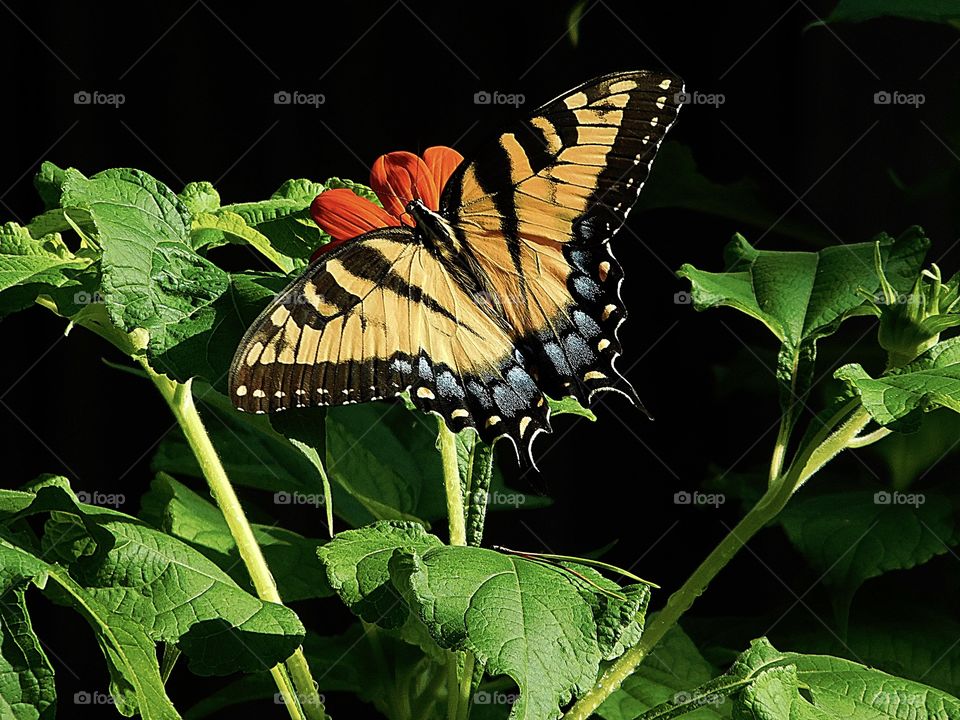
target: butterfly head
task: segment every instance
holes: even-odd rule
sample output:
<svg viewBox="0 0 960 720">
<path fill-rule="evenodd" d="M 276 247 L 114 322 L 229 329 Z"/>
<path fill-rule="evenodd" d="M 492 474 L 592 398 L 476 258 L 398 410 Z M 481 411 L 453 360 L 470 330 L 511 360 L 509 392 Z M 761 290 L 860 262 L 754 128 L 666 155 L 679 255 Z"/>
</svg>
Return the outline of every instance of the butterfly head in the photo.
<svg viewBox="0 0 960 720">
<path fill-rule="evenodd" d="M 414 221 L 416 226 L 421 232 L 428 244 L 442 251 L 447 250 L 454 252 L 459 252 L 459 240 L 450 223 L 442 214 L 431 209 L 419 199 L 413 199 L 406 205 L 406 211 Z"/>
</svg>

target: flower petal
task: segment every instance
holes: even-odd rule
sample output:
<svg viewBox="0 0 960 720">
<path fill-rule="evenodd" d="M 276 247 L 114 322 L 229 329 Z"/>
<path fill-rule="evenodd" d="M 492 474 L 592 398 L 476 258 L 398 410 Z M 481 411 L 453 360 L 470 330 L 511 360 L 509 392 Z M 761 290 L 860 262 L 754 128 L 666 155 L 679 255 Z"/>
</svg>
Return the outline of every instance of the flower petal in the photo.
<svg viewBox="0 0 960 720">
<path fill-rule="evenodd" d="M 388 226 L 396 226 L 400 224 L 399 220 L 367 199 L 359 197 L 346 187 L 324 191 L 315 198 L 310 209 L 313 219 L 322 230 L 338 241 L 348 240 L 375 229 Z"/>
<path fill-rule="evenodd" d="M 398 151 L 379 156 L 371 168 L 370 185 L 381 201 L 385 210 L 408 224 L 413 225 L 412 220 L 405 216 L 407 204 L 414 199 L 420 199 L 428 208 L 437 209 L 439 201 L 439 194 L 431 172 L 421 157 L 409 152 Z"/>
<path fill-rule="evenodd" d="M 447 182 L 454 171 L 464 159 L 458 151 L 445 146 L 434 146 L 424 150 L 423 159 L 431 172 L 439 194 L 441 194 Z"/>
</svg>

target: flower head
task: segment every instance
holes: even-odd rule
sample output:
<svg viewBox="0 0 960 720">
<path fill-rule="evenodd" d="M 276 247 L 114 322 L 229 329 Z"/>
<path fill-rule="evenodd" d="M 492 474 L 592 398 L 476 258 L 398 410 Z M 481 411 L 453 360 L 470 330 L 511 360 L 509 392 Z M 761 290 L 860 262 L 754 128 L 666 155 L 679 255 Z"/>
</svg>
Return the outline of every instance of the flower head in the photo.
<svg viewBox="0 0 960 720">
<path fill-rule="evenodd" d="M 939 341 L 941 332 L 960 324 L 960 274 L 943 283 L 939 267 L 935 264 L 921 272 L 910 292 L 900 295 L 891 284 L 884 273 L 878 243 L 875 253 L 875 262 L 880 282 L 881 290 L 877 298 L 879 305 L 872 303 L 874 312 L 880 317 L 878 336 L 879 343 L 888 352 L 888 368 L 898 368 L 912 361 Z"/>
<path fill-rule="evenodd" d="M 391 152 L 378 157 L 371 168 L 369 184 L 382 205 L 378 205 L 346 188 L 326 190 L 315 198 L 310 209 L 313 219 L 322 230 L 334 239 L 316 251 L 314 258 L 349 239 L 378 228 L 414 224 L 405 207 L 414 199 L 420 199 L 430 210 L 438 210 L 441 193 L 448 180 L 463 158 L 456 150 L 442 146 L 427 148 L 422 157 L 413 153 L 402 151 Z"/>
</svg>

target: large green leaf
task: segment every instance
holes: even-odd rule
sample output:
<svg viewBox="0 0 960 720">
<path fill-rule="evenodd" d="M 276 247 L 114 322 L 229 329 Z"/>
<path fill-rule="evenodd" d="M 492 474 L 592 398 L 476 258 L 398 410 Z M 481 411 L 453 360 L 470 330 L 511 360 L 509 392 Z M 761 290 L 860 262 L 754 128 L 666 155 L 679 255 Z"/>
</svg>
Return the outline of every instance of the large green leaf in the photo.
<svg viewBox="0 0 960 720">
<path fill-rule="evenodd" d="M 223 515 L 216 506 L 170 476 L 160 472 L 154 480 L 149 491 L 142 499 L 141 518 L 202 552 L 242 586 L 249 583 L 249 577 Z M 251 524 L 254 534 L 275 579 L 281 596 L 285 602 L 328 596 L 333 594 L 315 551 L 322 543 L 275 525 Z"/>
<path fill-rule="evenodd" d="M 792 405 L 794 397 L 803 396 L 808 388 L 815 359 L 817 340 L 833 333 L 845 319 L 868 311 L 865 295 L 874 295 L 880 287 L 875 261 L 875 245 L 879 242 L 880 254 L 887 277 L 896 290 L 905 292 L 913 286 L 929 244 L 919 228 L 912 228 L 895 240 L 881 235 L 875 242 L 833 246 L 817 252 L 792 252 L 756 250 L 740 235 L 735 236 L 725 251 L 733 269 L 718 273 L 699 270 L 688 264 L 677 273 L 691 282 L 691 300 L 697 310 L 721 306 L 734 308 L 761 321 L 781 342 L 777 373 L 781 383 L 781 401 L 785 408 Z"/>
<path fill-rule="evenodd" d="M 68 170 L 62 198 L 64 208 L 79 208 L 89 212 L 96 230 L 96 240 L 102 248 L 102 296 L 109 315 L 116 325 L 127 332 L 143 327 L 149 334 L 149 350 L 154 357 L 198 334 L 210 329 L 216 316 L 211 304 L 226 291 L 229 283 L 228 275 L 193 250 L 188 243 L 190 216 L 182 202 L 170 189 L 147 174 L 137 170 L 111 169 L 87 179 L 75 171 Z"/>
<path fill-rule="evenodd" d="M 906 493 L 881 490 L 876 492 L 864 491 L 833 492 L 812 496 L 801 495 L 794 499 L 781 514 L 781 521 L 791 541 L 835 592 L 835 607 L 844 616 L 855 592 L 866 580 L 886 572 L 914 567 L 949 551 L 950 547 L 960 541 L 957 509 L 949 496 L 938 492 Z"/>
<path fill-rule="evenodd" d="M 67 489 L 50 485 L 40 488 L 26 514 L 51 512 L 42 541 L 46 556 L 57 558 L 68 570 L 71 578 L 96 602 L 132 620 L 154 642 L 176 643 L 190 659 L 190 669 L 199 674 L 220 674 L 266 669 L 289 656 L 303 639 L 304 629 L 295 615 L 286 607 L 261 601 L 243 589 L 211 561 L 186 544 L 127 515 L 105 508 L 79 503 Z"/>
<path fill-rule="evenodd" d="M 717 675 L 715 668 L 703 658 L 692 641 L 679 626 L 675 626 L 664 637 L 645 660 L 599 708 L 596 713 L 606 720 L 633 720 L 652 708 L 673 699 L 681 699 L 688 691 L 705 683 Z M 692 720 L 717 720 L 730 714 L 718 705 L 708 704 L 683 716 Z"/>
<path fill-rule="evenodd" d="M 730 676 L 751 682 L 738 694 L 733 717 L 739 720 L 833 720 L 837 718 L 852 720 L 945 720 L 960 716 L 960 701 L 948 694 L 918 683 L 893 676 L 853 662 L 834 657 L 780 652 L 763 639 L 754 642 L 733 666 Z"/>
<path fill-rule="evenodd" d="M 275 249 L 268 237 L 254 228 L 249 226 L 239 214 L 226 209 L 221 209 L 215 212 L 200 212 L 193 217 L 192 234 L 194 245 L 214 246 L 229 242 L 248 245 L 259 252 L 283 272 L 288 273 L 294 269 L 296 263 Z"/>
<path fill-rule="evenodd" d="M 611 659 L 638 638 L 650 591 L 645 584 L 622 588 L 626 601 L 598 593 L 592 585 L 558 567 L 482 548 L 440 546 L 421 552 L 399 549 L 390 560 L 391 581 L 401 592 L 408 605 L 441 647 L 472 652 L 491 675 L 509 675 L 521 690 L 509 717 L 526 720 L 559 717 L 560 707 L 595 684 L 601 661 Z M 576 565 L 576 571 L 604 584 L 610 583 L 588 568 Z M 628 642 L 621 642 L 627 632 L 631 636 Z"/>
<path fill-rule="evenodd" d="M 73 607 L 84 617 L 93 630 L 109 667 L 111 680 L 110 691 L 117 708 L 123 715 L 130 716 L 137 712 L 146 720 L 179 720 L 179 716 L 166 693 L 161 679 L 153 641 L 149 639 L 137 622 L 117 612 L 75 582 L 62 567 L 48 563 L 25 549 L 13 545 L 0 534 L 0 595 L 31 583 L 42 589 L 60 603 Z M 16 652 L 3 646 L 4 663 L 17 662 Z M 50 713 L 41 706 L 35 706 L 38 718 L 41 710 Z"/>
<path fill-rule="evenodd" d="M 960 413 L 960 338 L 952 338 L 936 345 L 907 366 L 874 379 L 858 364 L 849 364 L 838 369 L 835 376 L 849 385 L 860 397 L 864 407 L 876 422 L 902 432 L 916 430 L 919 426 L 923 413 L 941 407 Z"/>
</svg>

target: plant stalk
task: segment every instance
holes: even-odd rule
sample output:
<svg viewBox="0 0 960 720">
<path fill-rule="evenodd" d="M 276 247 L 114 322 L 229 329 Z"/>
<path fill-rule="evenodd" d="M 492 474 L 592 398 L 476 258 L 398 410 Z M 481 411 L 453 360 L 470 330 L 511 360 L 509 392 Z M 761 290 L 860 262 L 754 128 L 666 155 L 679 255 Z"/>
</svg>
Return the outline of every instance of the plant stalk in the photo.
<svg viewBox="0 0 960 720">
<path fill-rule="evenodd" d="M 447 427 L 443 419 L 438 417 L 439 442 L 442 464 L 448 516 L 449 542 L 450 546 L 467 546 L 467 532 L 464 499 L 464 487 L 461 481 L 457 454 L 456 437 Z M 475 657 L 471 652 L 457 653 L 451 652 L 448 661 L 448 720 L 465 720 L 469 715 Z M 458 666 L 461 655 L 464 659 L 462 673 Z"/>
<path fill-rule="evenodd" d="M 793 494 L 802 484 L 853 441 L 870 420 L 869 414 L 860 406 L 858 400 L 853 400 L 836 413 L 798 456 L 785 475 L 779 476 L 757 503 L 721 541 L 679 589 L 670 596 L 665 607 L 645 630 L 638 644 L 626 652 L 604 672 L 596 684 L 563 716 L 563 720 L 587 720 L 596 710 L 636 669 L 664 636 L 703 593 L 709 584 L 751 538 L 780 512 Z"/>
<path fill-rule="evenodd" d="M 259 598 L 272 603 L 283 604 L 275 582 L 237 496 L 194 404 L 190 382 L 180 383 L 154 371 L 143 358 L 140 363 L 171 409 L 196 459 L 227 524 Z M 285 663 L 286 669 L 275 667 L 271 671 L 288 708 L 302 708 L 305 720 L 326 720 L 326 715 L 302 648 L 298 648 Z M 290 681 L 295 689 L 295 695 L 290 695 Z"/>
</svg>

